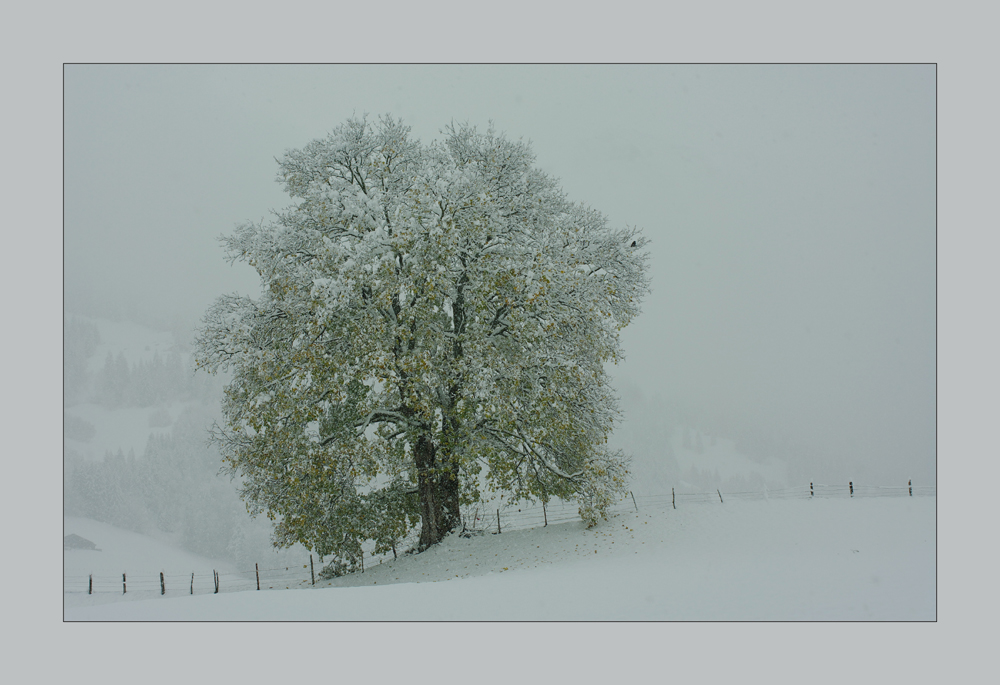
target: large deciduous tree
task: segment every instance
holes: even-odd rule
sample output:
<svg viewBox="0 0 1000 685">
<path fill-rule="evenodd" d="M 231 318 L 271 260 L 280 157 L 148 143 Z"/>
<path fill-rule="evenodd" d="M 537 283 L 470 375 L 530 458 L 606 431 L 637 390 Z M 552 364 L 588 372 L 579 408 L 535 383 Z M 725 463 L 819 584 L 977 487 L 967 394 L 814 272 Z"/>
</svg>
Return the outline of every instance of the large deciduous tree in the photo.
<svg viewBox="0 0 1000 685">
<path fill-rule="evenodd" d="M 623 491 L 626 474 L 625 456 L 605 447 L 617 413 L 617 401 L 603 366 L 620 356 L 619 331 L 634 317 L 647 290 L 645 238 L 633 228 L 611 229 L 604 215 L 568 200 L 554 180 L 535 168 L 528 145 L 466 126 L 449 126 L 444 141 L 422 146 L 401 122 L 389 118 L 349 120 L 328 136 L 284 155 L 278 177 L 295 202 L 268 223 L 242 225 L 224 241 L 230 261 L 245 261 L 260 273 L 262 292 L 257 300 L 236 295 L 221 297 L 207 312 L 198 342 L 200 367 L 233 373 L 224 397 L 224 423 L 213 432 L 230 472 L 243 479 L 242 494 L 252 513 L 266 512 L 275 522 L 275 544 L 302 543 L 343 567 L 357 564 L 364 541 L 374 541 L 376 553 L 389 550 L 420 522 L 419 550 L 428 548 L 461 523 L 460 505 L 477 501 L 487 491 L 504 493 L 512 499 L 576 498 L 583 519 L 594 524 Z"/>
</svg>

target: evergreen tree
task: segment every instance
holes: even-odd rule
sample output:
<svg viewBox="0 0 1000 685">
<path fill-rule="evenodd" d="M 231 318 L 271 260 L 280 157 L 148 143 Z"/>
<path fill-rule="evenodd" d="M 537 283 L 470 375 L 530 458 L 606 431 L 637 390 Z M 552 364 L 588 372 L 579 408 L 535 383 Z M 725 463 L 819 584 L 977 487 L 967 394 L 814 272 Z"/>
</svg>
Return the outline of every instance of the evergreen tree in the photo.
<svg viewBox="0 0 1000 685">
<path fill-rule="evenodd" d="M 88 360 L 94 353 L 101 340 L 96 326 L 77 319 L 64 317 L 64 379 L 66 399 L 75 398 L 87 393 L 92 379 L 87 370 Z"/>
<path fill-rule="evenodd" d="M 115 357 L 111 372 L 112 376 L 111 389 L 112 387 L 112 407 L 116 408 L 124 406 L 132 406 L 134 393 L 132 392 L 131 373 L 128 363 L 122 351 L 120 352 Z"/>
<path fill-rule="evenodd" d="M 110 350 L 106 355 L 104 364 L 98 376 L 97 387 L 97 401 L 105 407 L 111 407 L 115 406 L 115 398 L 116 394 L 115 383 L 115 373 L 114 358 Z"/>
</svg>

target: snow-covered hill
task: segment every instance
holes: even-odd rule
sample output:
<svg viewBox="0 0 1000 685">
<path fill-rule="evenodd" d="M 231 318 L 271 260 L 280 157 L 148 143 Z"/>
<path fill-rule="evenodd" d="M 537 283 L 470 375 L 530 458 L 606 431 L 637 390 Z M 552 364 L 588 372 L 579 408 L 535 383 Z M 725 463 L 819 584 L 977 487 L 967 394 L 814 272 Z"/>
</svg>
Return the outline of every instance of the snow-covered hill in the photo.
<svg viewBox="0 0 1000 685">
<path fill-rule="evenodd" d="M 263 570 L 262 591 L 239 591 L 256 586 L 254 569 L 195 555 L 167 543 L 181 540 L 178 532 L 155 539 L 86 519 L 66 517 L 66 531 L 94 541 L 101 551 L 67 550 L 64 555 L 66 620 L 210 619 L 214 620 L 571 619 L 904 619 L 933 620 L 936 615 L 935 576 L 935 509 L 933 497 L 748 501 L 681 500 L 677 510 L 670 506 L 670 492 L 746 490 L 788 482 L 781 462 L 748 458 L 734 441 L 704 433 L 666 416 L 663 406 L 639 403 L 619 445 L 635 454 L 633 486 L 639 512 L 618 508 L 614 518 L 591 530 L 552 504 L 547 514 L 553 526 L 524 529 L 542 522 L 541 511 L 502 510 L 504 533 L 451 538 L 429 551 L 367 567 L 366 572 L 311 585 L 307 553 L 301 548 L 277 556 L 256 538 L 264 522 L 232 527 L 215 550 L 239 544 L 242 553 L 229 559 L 252 557 Z M 149 406 L 117 406 L 94 401 L 107 357 L 123 356 L 128 364 L 149 364 L 155 355 L 185 355 L 168 335 L 135 325 L 80 318 L 78 330 L 92 342 L 76 347 L 80 394 L 66 406 L 66 455 L 82 462 L 101 460 L 107 452 L 132 450 L 140 460 L 150 435 L 178 434 L 178 419 L 195 405 L 203 409 L 211 398 L 194 394 Z M 194 522 L 215 522 L 221 514 L 202 506 L 192 513 Z M 204 428 L 187 420 L 181 432 L 197 434 L 199 446 Z M 213 571 L 222 573 L 220 593 L 214 594 Z M 122 572 L 130 577 L 128 593 L 119 592 Z M 161 597 L 158 575 L 164 571 L 167 593 Z M 96 595 L 86 594 L 89 576 L 94 575 Z"/>
<path fill-rule="evenodd" d="M 138 549 L 135 542 L 116 537 L 112 531 L 90 531 L 104 552 L 66 552 L 65 620 L 845 620 L 936 620 L 935 497 L 897 498 L 729 501 L 723 504 L 690 503 L 675 510 L 669 506 L 618 514 L 592 530 L 576 522 L 469 537 L 454 535 L 425 553 L 387 561 L 358 574 L 312 584 L 307 568 L 284 589 L 219 592 L 204 588 L 191 597 L 185 587 L 171 594 L 128 601 L 115 591 L 91 598 L 77 581 L 99 565 L 96 558 L 110 549 Z M 167 573 L 190 574 L 197 562 L 164 557 L 160 561 Z M 158 564 L 141 562 L 149 576 Z"/>
<path fill-rule="evenodd" d="M 191 355 L 173 333 L 155 330 L 132 322 L 120 322 L 67 314 L 64 368 L 66 376 L 66 391 L 64 395 L 64 447 L 66 455 L 86 461 L 98 461 L 108 453 L 142 454 L 150 437 L 167 435 L 177 418 L 188 408 L 206 401 L 194 391 L 197 384 L 191 382 Z M 113 361 L 124 365 L 126 374 L 142 366 L 153 368 L 155 362 L 158 373 L 155 378 L 143 379 L 147 393 L 167 398 L 155 401 L 107 403 L 108 384 L 123 384 L 126 379 L 108 376 L 108 364 Z M 119 394 L 135 389 L 118 387 Z M 197 380 L 202 384 L 209 382 L 206 375 Z M 208 398 L 214 407 L 216 398 Z"/>
</svg>

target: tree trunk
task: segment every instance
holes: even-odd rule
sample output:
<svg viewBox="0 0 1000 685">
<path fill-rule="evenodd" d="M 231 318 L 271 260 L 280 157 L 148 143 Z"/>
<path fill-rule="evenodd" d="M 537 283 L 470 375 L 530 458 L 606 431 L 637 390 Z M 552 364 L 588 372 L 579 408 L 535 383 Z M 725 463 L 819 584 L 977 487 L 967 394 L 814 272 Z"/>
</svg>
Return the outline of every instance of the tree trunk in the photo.
<svg viewBox="0 0 1000 685">
<path fill-rule="evenodd" d="M 434 442 L 425 437 L 420 437 L 415 447 L 415 458 L 418 480 L 418 492 L 420 500 L 422 523 L 418 547 L 419 551 L 423 551 L 432 545 L 437 543 L 460 524 L 458 464 L 438 460 L 438 455 Z"/>
<path fill-rule="evenodd" d="M 420 437 L 414 448 L 418 482 L 418 491 L 421 509 L 422 524 L 418 547 L 419 552 L 440 541 L 439 524 L 441 510 L 437 495 L 434 474 L 435 449 L 433 443 L 425 437 Z"/>
<path fill-rule="evenodd" d="M 440 460 L 438 485 L 442 506 L 442 516 L 445 528 L 449 532 L 461 526 L 461 518 L 459 496 L 459 468 L 456 462 L 448 460 Z"/>
</svg>

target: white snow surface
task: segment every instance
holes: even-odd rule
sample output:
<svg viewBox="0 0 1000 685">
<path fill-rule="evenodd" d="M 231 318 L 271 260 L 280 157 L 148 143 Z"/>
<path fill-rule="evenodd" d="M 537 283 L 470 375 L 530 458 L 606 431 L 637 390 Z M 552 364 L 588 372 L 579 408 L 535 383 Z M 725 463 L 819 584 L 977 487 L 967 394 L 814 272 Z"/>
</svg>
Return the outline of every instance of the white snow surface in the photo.
<svg viewBox="0 0 1000 685">
<path fill-rule="evenodd" d="M 311 585 L 308 569 L 292 569 L 292 579 L 272 589 L 229 591 L 223 586 L 217 595 L 209 586 L 211 570 L 236 571 L 222 564 L 170 549 L 147 538 L 82 519 L 66 519 L 65 534 L 76 533 L 95 542 L 102 551 L 65 551 L 64 619 L 70 621 L 390 621 L 394 620 L 541 621 L 619 620 L 688 621 L 771 620 L 936 621 L 936 501 L 934 497 L 887 498 L 731 501 L 717 504 L 687 503 L 675 510 L 669 506 L 616 514 L 592 530 L 577 522 L 465 538 L 454 534 L 432 549 L 366 568 L 365 572 Z M 125 567 L 143 575 L 146 588 L 123 594 L 111 588 L 90 596 L 86 591 L 87 574 L 119 583 Z M 193 597 L 187 582 L 161 596 L 156 576 L 160 570 L 175 578 L 197 573 Z M 245 584 L 252 587 L 253 569 L 249 569 Z"/>
<path fill-rule="evenodd" d="M 231 564 L 202 557 L 169 544 L 167 534 L 160 539 L 125 530 L 86 518 L 64 516 L 65 536 L 75 534 L 95 543 L 99 551 L 75 549 L 64 550 L 64 582 L 67 587 L 73 587 L 73 580 L 83 580 L 77 585 L 86 591 L 87 577 L 91 574 L 104 580 L 105 585 L 114 580 L 117 592 L 121 592 L 121 576 L 123 572 L 133 578 L 133 585 L 138 578 L 147 581 L 153 578 L 161 571 L 181 571 L 209 574 L 214 570 L 229 573 L 238 571 Z M 118 598 L 118 594 L 100 593 L 92 597 L 98 601 L 109 598 Z M 73 600 L 73 593 L 67 593 L 68 604 Z"/>
</svg>

